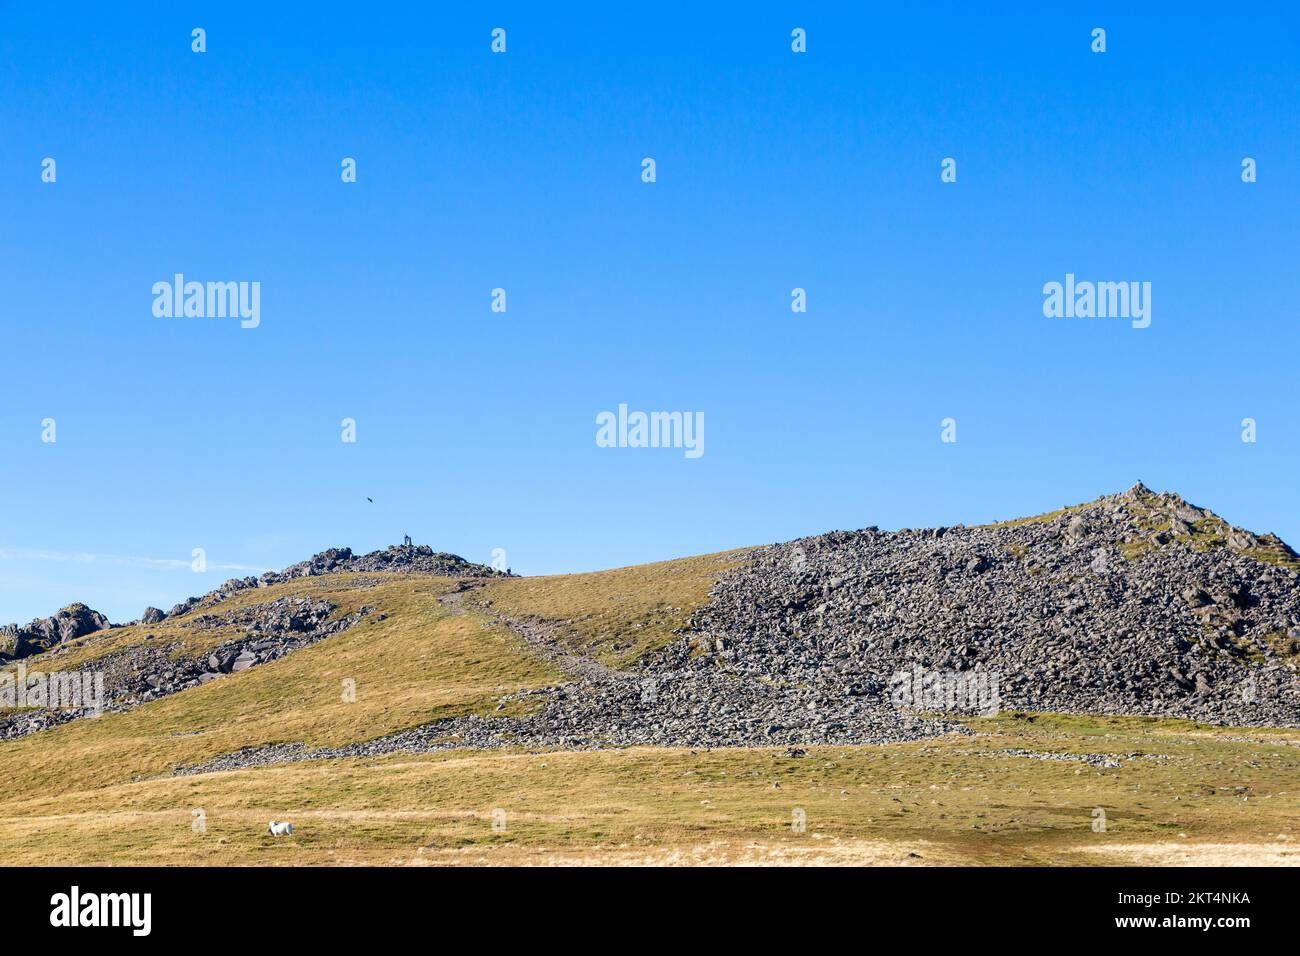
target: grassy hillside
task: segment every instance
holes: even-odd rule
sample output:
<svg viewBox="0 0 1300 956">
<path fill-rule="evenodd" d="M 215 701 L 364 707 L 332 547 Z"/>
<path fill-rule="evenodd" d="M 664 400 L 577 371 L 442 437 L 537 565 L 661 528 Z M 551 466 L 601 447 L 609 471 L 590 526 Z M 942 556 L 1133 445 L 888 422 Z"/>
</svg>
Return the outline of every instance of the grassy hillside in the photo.
<svg viewBox="0 0 1300 956">
<path fill-rule="evenodd" d="M 386 620 L 365 619 L 359 625 L 280 659 L 138 707 L 125 713 L 81 720 L 0 745 L 0 775 L 21 789 L 56 794 L 92 784 L 110 784 L 169 772 L 175 766 L 197 763 L 245 747 L 286 741 L 328 746 L 368 739 L 449 716 L 494 711 L 500 697 L 517 690 L 551 684 L 561 676 L 524 651 L 519 639 L 503 627 L 476 616 L 449 612 L 437 599 L 455 583 L 449 579 L 394 575 L 358 576 L 378 585 L 356 589 L 357 575 L 339 575 L 304 580 L 242 594 L 219 606 L 222 612 L 293 593 L 325 598 L 338 604 L 342 615 L 366 604 L 384 611 Z M 58 658 L 58 669 L 88 668 L 99 655 L 152 632 L 157 640 L 181 640 L 189 652 L 219 643 L 231 634 L 186 632 L 191 615 L 160 627 L 133 627 L 86 639 L 72 653 Z M 343 679 L 356 681 L 356 702 L 343 700 Z"/>
<path fill-rule="evenodd" d="M 382 612 L 339 634 L 280 659 L 144 705 L 128 712 L 78 721 L 0 745 L 0 774 L 22 791 L 62 794 L 74 789 L 151 777 L 247 747 L 279 743 L 331 746 L 363 741 L 446 717 L 494 713 L 502 696 L 563 681 L 564 676 L 531 652 L 508 628 L 465 604 L 466 611 L 450 611 L 438 599 L 457 586 L 457 580 L 420 574 L 329 574 L 238 593 L 215 607 L 152 625 L 136 625 L 86 636 L 57 655 L 27 659 L 28 669 L 69 670 L 92 668 L 97 657 L 146 640 L 174 646 L 184 655 L 200 654 L 238 634 L 230 628 L 196 629 L 192 625 L 203 613 L 221 615 L 290 595 L 331 601 L 339 618 L 367 605 Z M 556 621 L 572 645 L 613 662 L 629 662 L 647 649 L 667 642 L 695 607 L 706 601 L 715 577 L 739 561 L 743 551 L 587 574 L 494 580 L 474 598 L 493 601 L 493 612 Z M 343 700 L 343 679 L 355 681 L 356 702 Z M 519 712 L 512 702 L 501 715 Z"/>
<path fill-rule="evenodd" d="M 682 626 L 693 610 L 708 602 L 710 588 L 720 574 L 740 564 L 752 549 L 741 549 L 728 552 L 584 574 L 491 580 L 475 598 L 492 602 L 493 611 L 511 617 L 540 619 L 560 623 L 559 642 L 569 649 L 614 667 L 627 666 L 648 651 L 663 646 L 674 639 L 674 630 Z"/>
</svg>

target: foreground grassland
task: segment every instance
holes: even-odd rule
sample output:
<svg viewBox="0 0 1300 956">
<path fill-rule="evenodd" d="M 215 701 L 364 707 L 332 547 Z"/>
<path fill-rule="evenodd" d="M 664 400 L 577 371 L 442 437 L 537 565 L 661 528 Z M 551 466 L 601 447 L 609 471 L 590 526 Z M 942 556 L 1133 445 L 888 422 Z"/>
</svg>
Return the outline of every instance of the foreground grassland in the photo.
<svg viewBox="0 0 1300 956">
<path fill-rule="evenodd" d="M 789 757 L 780 749 L 692 751 L 644 748 L 587 753 L 447 753 L 299 764 L 190 777 L 166 777 L 64 790 L 58 795 L 12 796 L 0 806 L 0 852 L 9 864 L 431 864 L 700 863 L 1067 864 L 1139 862 L 1300 864 L 1300 733 L 1269 731 L 1231 731 L 1140 719 L 1041 718 L 974 721 L 983 735 L 885 746 L 812 748 L 805 757 Z M 1145 753 L 1111 769 L 995 753 L 1006 748 L 1067 753 Z M 265 832 L 269 819 L 292 820 L 294 836 L 275 839 Z M 791 829 L 795 807 L 806 812 L 806 833 Z M 192 811 L 202 808 L 207 832 L 193 832 Z M 1106 812 L 1106 833 L 1092 831 L 1097 807 Z M 493 830 L 493 810 L 505 811 L 505 832 Z"/>
</svg>

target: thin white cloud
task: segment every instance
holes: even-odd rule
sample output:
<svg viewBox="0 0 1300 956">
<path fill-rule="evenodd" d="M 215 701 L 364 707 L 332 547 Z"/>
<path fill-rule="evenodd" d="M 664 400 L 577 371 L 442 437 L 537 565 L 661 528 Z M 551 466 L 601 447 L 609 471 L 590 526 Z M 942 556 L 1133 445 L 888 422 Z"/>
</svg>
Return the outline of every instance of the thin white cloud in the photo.
<svg viewBox="0 0 1300 956">
<path fill-rule="evenodd" d="M 180 559 L 167 559 L 80 552 L 0 547 L 0 560 L 49 561 L 80 564 L 105 564 L 128 567 L 150 568 L 164 570 L 190 570 L 192 561 Z M 271 569 L 240 564 L 209 562 L 208 570 L 252 572 L 259 574 Z"/>
</svg>

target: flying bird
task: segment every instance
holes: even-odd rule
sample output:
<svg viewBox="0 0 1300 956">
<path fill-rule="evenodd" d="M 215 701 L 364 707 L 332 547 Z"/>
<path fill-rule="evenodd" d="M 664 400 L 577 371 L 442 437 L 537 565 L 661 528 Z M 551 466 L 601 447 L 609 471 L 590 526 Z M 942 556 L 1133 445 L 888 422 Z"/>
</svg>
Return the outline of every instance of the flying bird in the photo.
<svg viewBox="0 0 1300 956">
<path fill-rule="evenodd" d="M 366 500 L 371 503 L 373 503 L 373 499 L 368 497 L 367 498 Z"/>
</svg>

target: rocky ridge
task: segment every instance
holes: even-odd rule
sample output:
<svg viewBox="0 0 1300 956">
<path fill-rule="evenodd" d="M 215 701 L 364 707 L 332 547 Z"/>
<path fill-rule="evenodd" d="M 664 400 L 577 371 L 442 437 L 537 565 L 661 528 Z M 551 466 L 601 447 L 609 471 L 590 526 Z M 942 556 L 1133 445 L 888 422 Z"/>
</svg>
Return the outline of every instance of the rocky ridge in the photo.
<svg viewBox="0 0 1300 956">
<path fill-rule="evenodd" d="M 232 595 L 251 589 L 267 587 L 301 578 L 348 572 L 396 572 L 455 577 L 484 578 L 510 575 L 485 565 L 470 562 L 455 554 L 434 551 L 426 545 L 392 545 L 385 549 L 356 556 L 350 548 L 331 548 L 279 571 L 270 571 L 258 576 L 230 579 L 208 594 L 190 598 L 178 604 L 163 616 L 168 618 L 180 616 L 197 608 L 207 608 L 219 603 Z"/>
<path fill-rule="evenodd" d="M 396 572 L 472 578 L 482 578 L 511 575 L 446 552 L 435 552 L 426 545 L 393 545 L 383 549 L 357 556 L 348 548 L 331 548 L 279 571 L 269 571 L 261 575 L 230 579 L 206 594 L 189 598 L 166 612 L 154 607 L 146 608 L 137 624 L 151 625 L 201 609 L 211 608 L 231 596 L 248 590 L 267 587 L 301 578 L 348 572 Z M 0 662 L 14 660 L 49 651 L 68 641 L 115 626 L 104 615 L 80 603 L 74 603 L 48 618 L 38 619 L 25 626 L 14 624 L 0 626 Z"/>
</svg>

